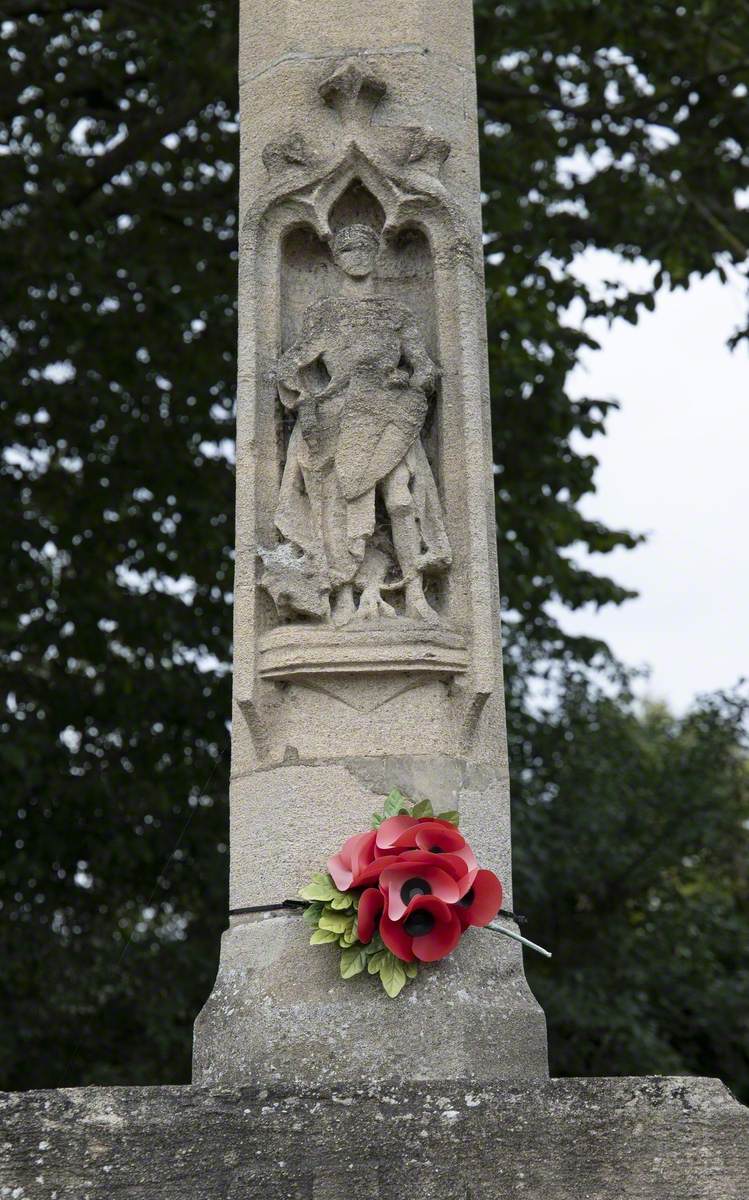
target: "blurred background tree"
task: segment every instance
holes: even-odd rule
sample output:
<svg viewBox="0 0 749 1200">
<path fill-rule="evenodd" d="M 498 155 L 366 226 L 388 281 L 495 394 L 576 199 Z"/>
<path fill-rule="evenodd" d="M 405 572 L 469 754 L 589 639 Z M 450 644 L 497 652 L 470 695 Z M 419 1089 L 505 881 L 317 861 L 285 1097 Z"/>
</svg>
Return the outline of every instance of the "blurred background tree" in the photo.
<svg viewBox="0 0 749 1200">
<path fill-rule="evenodd" d="M 0 849 L 0 1087 L 175 1082 L 188 1079 L 192 1021 L 211 984 L 225 918 L 231 614 L 237 197 L 236 2 L 199 0 L 158 7 L 139 0 L 7 0 L 0 22 L 0 146 L 4 181 L 0 201 L 0 408 L 3 593 L 0 599 L 0 756 L 4 781 Z M 605 553 L 639 539 L 582 517 L 578 502 L 594 488 L 595 458 L 579 445 L 604 428 L 611 401 L 568 399 L 564 384 L 591 337 L 567 319 L 568 309 L 632 321 L 657 291 L 746 260 L 749 212 L 735 200 L 747 172 L 749 32 L 745 5 L 521 0 L 476 6 L 496 473 L 513 771 L 517 901 L 534 935 L 555 948 L 553 964 L 528 961 L 529 976 L 549 1016 L 554 1073 L 683 1072 L 718 1074 L 749 1098 L 746 943 L 748 934 L 746 700 L 739 695 L 707 698 L 683 718 L 634 705 L 625 672 L 597 640 L 565 636 L 551 610 L 623 602 L 629 595 L 611 579 L 575 565 L 572 546 Z M 592 247 L 656 265 L 651 289 L 638 293 L 613 283 L 596 299 L 574 272 L 575 257 Z M 538 680 L 549 683 L 552 699 L 538 705 Z"/>
</svg>

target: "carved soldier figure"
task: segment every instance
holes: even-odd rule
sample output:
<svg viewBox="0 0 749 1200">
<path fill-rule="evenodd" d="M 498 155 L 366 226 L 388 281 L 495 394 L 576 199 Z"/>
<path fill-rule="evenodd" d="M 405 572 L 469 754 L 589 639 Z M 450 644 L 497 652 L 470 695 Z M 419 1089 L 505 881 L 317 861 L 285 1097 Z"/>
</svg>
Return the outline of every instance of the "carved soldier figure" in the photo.
<svg viewBox="0 0 749 1200">
<path fill-rule="evenodd" d="M 262 555 L 268 569 L 263 581 L 282 611 L 332 618 L 338 625 L 358 617 L 397 616 L 397 611 L 382 595 L 404 590 L 404 616 L 429 621 L 439 619 L 424 594 L 424 573 L 444 570 L 452 561 L 436 483 L 420 436 L 438 375 L 410 310 L 398 301 L 373 295 L 368 282 L 379 254 L 380 237 L 368 224 L 349 224 L 335 234 L 332 245 L 333 260 L 350 281 L 349 294 L 318 301 L 305 312 L 300 339 L 280 357 L 277 372 L 279 393 L 284 406 L 295 415 L 274 523 L 285 540 L 304 553 L 293 561 L 286 546 Z M 378 510 L 386 512 L 389 529 L 378 523 Z"/>
</svg>

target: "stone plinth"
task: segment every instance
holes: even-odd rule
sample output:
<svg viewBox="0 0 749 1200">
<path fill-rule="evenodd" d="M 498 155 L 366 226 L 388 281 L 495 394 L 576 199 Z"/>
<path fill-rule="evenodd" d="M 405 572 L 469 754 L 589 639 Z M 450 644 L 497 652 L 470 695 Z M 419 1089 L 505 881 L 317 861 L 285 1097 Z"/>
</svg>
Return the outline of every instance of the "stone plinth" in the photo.
<svg viewBox="0 0 749 1200">
<path fill-rule="evenodd" d="M 462 1079 L 468 1089 L 491 1079 L 544 1076 L 547 1069 L 544 1019 L 526 984 L 518 945 L 488 931 L 474 930 L 437 970 L 422 970 L 417 986 L 388 1004 L 367 975 L 349 982 L 340 979 L 336 956 L 325 947 L 309 954 L 309 930 L 296 915 L 269 918 L 267 922 L 236 922 L 224 936 L 219 978 L 196 1027 L 194 1074 L 205 1084 L 246 1082 L 246 1063 L 258 1063 L 257 1075 L 266 1080 L 306 1082 L 312 1079 L 332 1085 L 360 1080 L 387 1081 L 405 1075 L 417 1080 Z"/>
<path fill-rule="evenodd" d="M 346 1086 L 295 1091 L 251 1088 L 98 1088 L 35 1092 L 0 1096 L 0 1196 L 14 1200 L 264 1200 L 542 1200 L 745 1200 L 749 1192 L 749 1115 L 717 1080 L 690 1078 L 554 1080 L 538 1084 L 508 1082 L 478 1089 L 450 1082 L 376 1088 Z M 449 1052 L 450 1030 L 443 1030 L 444 1051 Z"/>
</svg>

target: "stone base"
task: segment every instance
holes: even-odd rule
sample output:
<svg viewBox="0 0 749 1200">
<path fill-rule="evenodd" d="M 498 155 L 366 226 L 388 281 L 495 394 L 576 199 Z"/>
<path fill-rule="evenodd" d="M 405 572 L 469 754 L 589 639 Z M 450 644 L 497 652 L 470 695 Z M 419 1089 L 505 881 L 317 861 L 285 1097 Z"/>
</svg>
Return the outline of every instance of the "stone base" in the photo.
<svg viewBox="0 0 749 1200">
<path fill-rule="evenodd" d="M 377 980 L 365 973 L 350 981 L 340 979 L 338 949 L 329 946 L 309 947 L 310 930 L 298 914 L 238 919 L 223 936 L 219 973 L 213 990 L 195 1025 L 193 1080 L 200 1085 L 270 1084 L 288 1086 L 366 1081 L 458 1079 L 472 1086 L 500 1078 L 547 1078 L 546 1020 L 525 981 L 519 944 L 487 930 L 470 930 L 451 957 L 421 969 L 418 978 L 395 999 L 387 999 Z"/>
<path fill-rule="evenodd" d="M 458 1079 L 472 1083 L 499 1078 L 548 1077 L 545 1019 L 524 978 L 521 947 L 514 941 L 486 930 L 469 930 L 449 958 L 424 968 L 396 1000 L 388 1000 L 377 980 L 366 974 L 345 982 L 340 977 L 338 948 L 309 946 L 310 930 L 298 913 L 248 914 L 241 911 L 290 899 L 351 833 L 370 828 L 372 816 L 394 785 L 416 800 L 428 797 L 437 811 L 460 810 L 461 828 L 483 866 L 495 870 L 506 886 L 504 905 L 512 909 L 508 788 L 505 766 L 427 754 L 350 757 L 327 762 L 291 762 L 235 778 L 232 783 L 230 905 L 235 914 L 223 938 L 217 982 L 195 1025 L 195 1083 L 304 1086 L 333 1080 Z M 305 711 L 305 727 L 310 725 L 313 713 Z"/>
<path fill-rule="evenodd" d="M 745 1200 L 749 1193 L 749 1114 L 716 1079 L 656 1078 L 634 1079 L 567 1079 L 521 1084 L 509 1082 L 472 1090 L 461 1084 L 343 1087 L 294 1091 L 187 1087 L 74 1089 L 0 1095 L 0 1196 L 19 1200 L 275 1200 Z"/>
</svg>

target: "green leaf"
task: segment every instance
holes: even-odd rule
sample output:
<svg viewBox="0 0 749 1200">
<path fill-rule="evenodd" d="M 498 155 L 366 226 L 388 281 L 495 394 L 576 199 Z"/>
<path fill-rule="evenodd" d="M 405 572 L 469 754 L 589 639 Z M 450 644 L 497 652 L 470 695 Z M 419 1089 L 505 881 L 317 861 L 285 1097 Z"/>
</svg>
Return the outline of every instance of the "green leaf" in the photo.
<svg viewBox="0 0 749 1200">
<path fill-rule="evenodd" d="M 428 799 L 423 799 L 414 805 L 411 811 L 411 815 L 416 818 L 429 817 L 433 816 L 433 809 L 431 801 Z"/>
<path fill-rule="evenodd" d="M 385 801 L 383 811 L 386 818 L 394 816 L 403 813 L 407 813 L 409 810 L 404 797 L 398 789 L 394 789 L 390 793 Z"/>
<path fill-rule="evenodd" d="M 390 999 L 397 997 L 407 982 L 407 978 L 403 962 L 394 956 L 390 951 L 385 951 L 386 957 L 380 968 L 380 979 L 383 987 Z"/>
<path fill-rule="evenodd" d="M 408 979 L 415 979 L 418 973 L 418 964 L 415 962 L 404 962 L 403 967 Z"/>
<path fill-rule="evenodd" d="M 337 936 L 334 932 L 318 928 L 312 934 L 310 938 L 310 945 L 317 945 L 328 944 L 337 941 Z"/>
<path fill-rule="evenodd" d="M 448 822 L 456 826 L 459 826 L 459 812 L 456 810 L 449 810 L 436 814 L 436 819 Z"/>
<path fill-rule="evenodd" d="M 340 893 L 330 901 L 330 907 L 337 911 L 349 909 L 353 906 L 354 901 L 352 896 L 342 893 Z"/>
<path fill-rule="evenodd" d="M 326 907 L 321 916 L 319 922 L 319 928 L 330 931 L 337 935 L 345 933 L 352 925 L 352 918 L 345 914 L 337 913 L 328 907 Z"/>
<path fill-rule="evenodd" d="M 357 942 L 358 942 L 358 931 L 357 922 L 355 919 L 350 928 L 346 930 L 339 940 L 339 944 L 343 946 L 350 946 Z"/>
<path fill-rule="evenodd" d="M 378 812 L 372 814 L 372 825 L 374 829 L 378 829 L 384 819 L 383 815 Z"/>
<path fill-rule="evenodd" d="M 378 974 L 387 956 L 388 951 L 380 950 L 368 959 L 368 971 L 370 975 Z"/>
<path fill-rule="evenodd" d="M 317 901 L 328 902 L 341 894 L 335 886 L 327 873 L 316 873 L 309 884 L 302 888 L 299 893 L 302 899 L 310 901 Z"/>
<path fill-rule="evenodd" d="M 363 971 L 366 961 L 365 956 L 362 954 L 360 946 L 353 946 L 342 951 L 340 962 L 340 973 L 343 979 L 348 979 L 354 977 Z"/>
<path fill-rule="evenodd" d="M 310 904 L 304 911 L 302 918 L 305 923 L 309 926 L 316 928 L 319 922 L 319 919 L 323 911 L 323 904 L 314 902 Z"/>
</svg>

